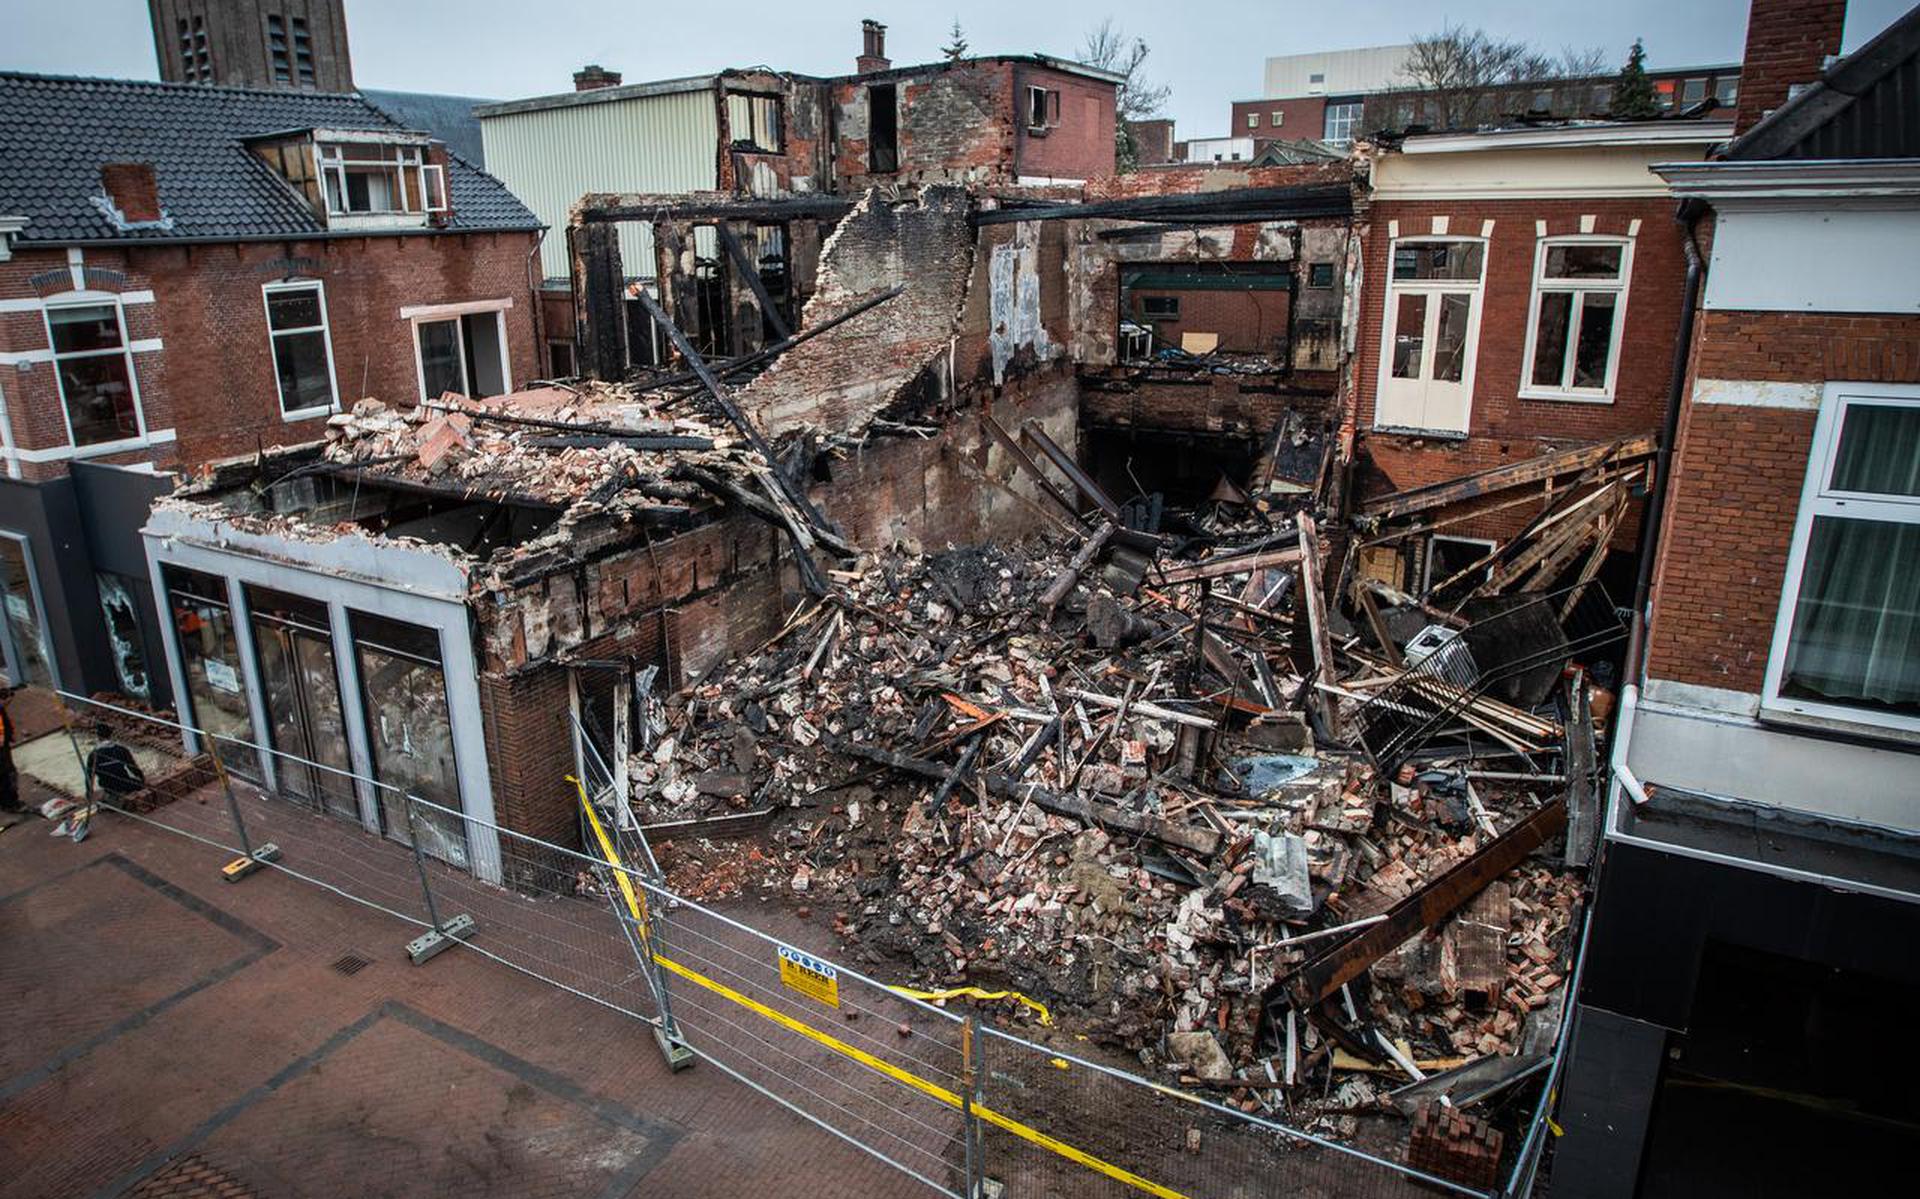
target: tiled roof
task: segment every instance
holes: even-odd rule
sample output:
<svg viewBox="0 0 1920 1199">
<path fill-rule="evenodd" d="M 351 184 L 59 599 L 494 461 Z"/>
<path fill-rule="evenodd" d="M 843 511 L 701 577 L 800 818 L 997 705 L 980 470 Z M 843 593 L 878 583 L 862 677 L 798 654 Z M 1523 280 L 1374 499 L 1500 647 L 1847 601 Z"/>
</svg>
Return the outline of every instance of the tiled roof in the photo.
<svg viewBox="0 0 1920 1199">
<path fill-rule="evenodd" d="M 251 89 L 0 72 L 0 215 L 28 216 L 30 222 L 16 238 L 20 243 L 102 240 L 233 239 L 324 234 L 327 227 L 290 186 L 243 144 L 243 139 L 262 134 L 309 128 L 390 130 L 403 128 L 358 95 Z M 448 182 L 453 209 L 450 232 L 537 228 L 541 222 L 500 183 L 460 156 L 449 154 Z M 102 193 L 100 166 L 110 162 L 142 162 L 154 165 L 160 206 L 172 227 L 118 230 L 91 200 Z"/>
</svg>

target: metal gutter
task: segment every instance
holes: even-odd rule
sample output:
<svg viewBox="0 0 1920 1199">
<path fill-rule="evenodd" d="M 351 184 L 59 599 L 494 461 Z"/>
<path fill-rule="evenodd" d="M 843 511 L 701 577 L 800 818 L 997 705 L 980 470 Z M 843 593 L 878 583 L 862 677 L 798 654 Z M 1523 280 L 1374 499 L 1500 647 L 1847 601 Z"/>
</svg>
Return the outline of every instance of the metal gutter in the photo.
<svg viewBox="0 0 1920 1199">
<path fill-rule="evenodd" d="M 431 237 L 507 233 L 542 233 L 549 227 L 536 222 L 527 224 L 440 228 L 369 229 L 346 231 L 331 230 L 240 235 L 207 235 L 140 238 L 94 238 L 76 237 L 27 241 L 15 240 L 15 249 L 78 247 L 165 247 L 187 245 L 243 244 L 340 240 L 383 237 L 427 236 Z"/>
</svg>

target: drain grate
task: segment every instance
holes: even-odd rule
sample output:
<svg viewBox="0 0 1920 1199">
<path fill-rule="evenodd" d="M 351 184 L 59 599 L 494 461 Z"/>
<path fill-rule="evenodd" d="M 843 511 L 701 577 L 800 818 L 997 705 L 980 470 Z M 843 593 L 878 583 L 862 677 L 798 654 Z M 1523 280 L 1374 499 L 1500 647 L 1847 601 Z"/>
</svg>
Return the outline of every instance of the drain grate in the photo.
<svg viewBox="0 0 1920 1199">
<path fill-rule="evenodd" d="M 353 953 L 348 953 L 332 963 L 332 969 L 344 975 L 351 976 L 371 964 L 370 960 Z"/>
</svg>

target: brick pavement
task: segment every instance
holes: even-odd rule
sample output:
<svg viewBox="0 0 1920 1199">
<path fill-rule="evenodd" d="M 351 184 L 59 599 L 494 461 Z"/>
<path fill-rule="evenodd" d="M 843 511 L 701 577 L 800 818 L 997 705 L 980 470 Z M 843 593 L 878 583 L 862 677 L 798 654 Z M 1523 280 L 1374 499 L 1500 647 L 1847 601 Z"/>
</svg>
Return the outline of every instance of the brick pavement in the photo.
<svg viewBox="0 0 1920 1199">
<path fill-rule="evenodd" d="M 288 876 L 269 871 L 232 887 L 218 880 L 218 851 L 108 813 L 83 845 L 48 838 L 36 820 L 0 834 L 0 1006 L 10 1024 L 0 1052 L 0 1196 L 135 1194 L 146 1196 L 415 1195 L 443 1194 L 732 1196 L 777 1188 L 823 1195 L 923 1195 L 926 1189 L 705 1065 L 671 1076 L 643 1024 L 471 953 L 452 952 L 416 969 L 400 950 L 418 929 Z M 370 963 L 348 975 L 332 966 L 349 953 Z"/>
</svg>

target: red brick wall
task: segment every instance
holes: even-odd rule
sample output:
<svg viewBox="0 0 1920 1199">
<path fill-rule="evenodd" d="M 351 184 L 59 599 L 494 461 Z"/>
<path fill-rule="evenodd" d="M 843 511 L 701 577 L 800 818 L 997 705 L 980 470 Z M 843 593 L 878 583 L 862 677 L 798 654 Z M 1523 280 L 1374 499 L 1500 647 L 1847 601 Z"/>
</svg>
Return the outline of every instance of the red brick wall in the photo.
<svg viewBox="0 0 1920 1199">
<path fill-rule="evenodd" d="M 1115 88 L 1110 84 L 1030 65 L 1020 65 L 1014 71 L 1014 113 L 1016 120 L 1016 175 L 1021 176 L 1087 180 L 1112 176 L 1115 164 Z M 1027 87 L 1032 85 L 1059 92 L 1059 123 L 1046 129 L 1044 135 L 1034 136 L 1027 124 Z"/>
<path fill-rule="evenodd" d="M 323 281 L 338 392 L 343 407 L 368 394 L 393 403 L 413 403 L 419 386 L 410 324 L 398 316 L 402 306 L 503 298 L 514 301 L 505 321 L 511 375 L 516 382 L 534 378 L 544 365 L 536 352 L 525 260 L 534 243 L 528 234 L 473 234 L 223 245 L 88 250 L 85 262 L 125 273 L 124 291 L 152 290 L 156 303 L 126 305 L 129 339 L 161 338 L 162 350 L 133 355 L 148 430 L 176 429 L 176 442 L 104 461 L 152 461 L 161 468 L 193 467 L 210 459 L 318 438 L 324 421 L 285 422 L 281 416 L 261 286 L 287 275 L 287 259 L 303 260 L 295 276 Z M 17 444 L 28 449 L 67 444 L 57 383 L 50 365 L 38 364 L 29 372 L 9 374 L 5 386 Z M 66 265 L 65 251 L 25 251 L 0 267 L 0 297 L 32 297 L 27 276 Z M 13 350 L 45 348 L 47 342 L 40 312 L 0 315 L 0 347 Z M 41 473 L 63 473 L 62 463 L 36 466 Z"/>
<path fill-rule="evenodd" d="M 1358 441 L 1374 468 L 1361 481 L 1361 494 L 1374 494 L 1428 484 L 1562 447 L 1659 429 L 1664 411 L 1685 272 L 1681 230 L 1663 199 L 1377 202 L 1370 212 L 1354 368 Z M 1458 441 L 1379 432 L 1372 430 L 1389 273 L 1390 221 L 1398 220 L 1402 241 L 1429 233 L 1434 215 L 1449 217 L 1449 235 L 1478 236 L 1486 219 L 1496 222 L 1487 250 L 1467 437 Z M 1582 214 L 1596 216 L 1594 233 L 1626 235 L 1633 219 L 1641 222 L 1633 253 L 1614 400 L 1608 404 L 1519 399 L 1537 240 L 1536 221 L 1546 220 L 1548 236 L 1580 233 Z M 1505 537 L 1517 530 L 1530 514 L 1512 510 L 1448 531 L 1464 536 Z M 1627 544 L 1635 529 L 1630 520 L 1616 533 L 1615 545 Z"/>
<path fill-rule="evenodd" d="M 1811 82 L 1820 76 L 1826 56 L 1839 54 L 1848 0 L 1753 0 L 1749 13 L 1740 88 L 1735 116 L 1735 134 L 1743 133 L 1773 109 L 1784 103 L 1793 84 Z"/>
<path fill-rule="evenodd" d="M 1084 191 L 1087 201 L 1161 195 L 1193 194 L 1217 188 L 1223 171 L 1231 171 L 1242 177 L 1237 186 L 1252 188 L 1267 188 L 1350 182 L 1352 169 L 1343 161 L 1309 166 L 1251 167 L 1241 164 L 1198 164 L 1157 167 L 1089 182 Z"/>
<path fill-rule="evenodd" d="M 1817 414 L 1810 410 L 1688 403 L 1676 443 L 1668 516 L 1662 534 L 1649 634 L 1650 676 L 1757 694 L 1763 684 Z M 1711 311 L 1701 315 L 1692 368 L 1697 378 L 1817 383 L 1830 381 L 1920 383 L 1920 317 Z"/>
<path fill-rule="evenodd" d="M 1304 98 L 1238 101 L 1231 104 L 1231 118 L 1227 136 L 1256 138 L 1256 153 L 1260 143 L 1277 140 L 1286 141 L 1318 140 L 1324 132 L 1325 97 L 1305 97 Z M 1258 114 L 1258 127 L 1250 127 L 1247 122 L 1248 113 Z M 1278 126 L 1273 125 L 1271 115 L 1274 111 L 1282 113 L 1282 123 Z"/>
<path fill-rule="evenodd" d="M 1013 64 L 982 59 L 895 75 L 836 80 L 831 87 L 831 102 L 839 118 L 833 156 L 833 175 L 840 190 L 855 192 L 875 182 L 1004 181 L 1011 179 L 1016 158 Z M 892 83 L 897 95 L 899 171 L 875 176 L 869 171 L 868 90 L 875 83 Z"/>
</svg>

